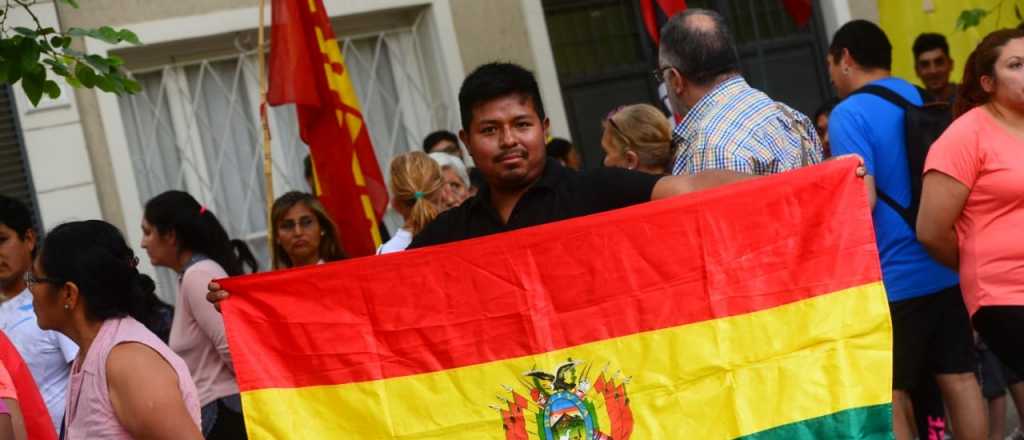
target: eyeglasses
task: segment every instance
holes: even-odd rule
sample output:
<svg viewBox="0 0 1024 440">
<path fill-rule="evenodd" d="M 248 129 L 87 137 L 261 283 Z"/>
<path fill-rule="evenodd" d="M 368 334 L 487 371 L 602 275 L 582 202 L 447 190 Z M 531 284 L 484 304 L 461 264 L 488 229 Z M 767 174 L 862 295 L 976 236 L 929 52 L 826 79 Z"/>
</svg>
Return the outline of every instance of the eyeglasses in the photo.
<svg viewBox="0 0 1024 440">
<path fill-rule="evenodd" d="M 664 72 L 674 68 L 673 66 L 666 66 L 660 67 L 655 69 L 651 72 L 657 84 L 660 84 L 665 82 L 664 76 Z"/>
<path fill-rule="evenodd" d="M 37 277 L 30 271 L 24 273 L 23 278 L 25 283 L 28 288 L 32 288 L 34 285 L 42 283 L 47 283 L 56 285 L 63 284 L 63 281 L 53 278 L 41 277 Z"/>
<path fill-rule="evenodd" d="M 298 222 L 292 220 L 288 220 L 282 221 L 278 227 L 278 230 L 282 232 L 289 232 L 294 231 L 297 225 L 301 230 L 310 230 L 313 226 L 315 224 L 315 220 L 311 217 L 305 216 L 307 217 L 301 217 Z"/>
</svg>

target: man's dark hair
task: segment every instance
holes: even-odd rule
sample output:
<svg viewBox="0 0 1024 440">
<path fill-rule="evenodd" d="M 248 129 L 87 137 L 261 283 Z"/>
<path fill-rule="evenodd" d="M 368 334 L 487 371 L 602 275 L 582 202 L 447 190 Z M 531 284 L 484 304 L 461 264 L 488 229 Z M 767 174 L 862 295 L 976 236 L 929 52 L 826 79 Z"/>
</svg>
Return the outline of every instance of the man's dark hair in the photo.
<svg viewBox="0 0 1024 440">
<path fill-rule="evenodd" d="M 715 11 L 693 8 L 674 16 L 663 27 L 660 34 L 660 54 L 688 80 L 699 85 L 708 85 L 722 74 L 740 72 L 740 61 L 736 44 L 722 16 Z"/>
<path fill-rule="evenodd" d="M 553 138 L 546 146 L 546 150 L 547 156 L 564 160 L 566 160 L 573 147 L 570 141 L 562 138 Z"/>
<path fill-rule="evenodd" d="M 829 53 L 832 57 L 834 63 L 838 63 L 842 56 L 843 50 L 847 50 L 852 58 L 862 67 L 870 69 L 878 69 L 891 70 L 892 58 L 892 46 L 884 31 L 878 25 L 866 20 L 854 20 L 845 24 L 836 31 L 829 49 Z"/>
<path fill-rule="evenodd" d="M 464 79 L 459 94 L 459 101 L 462 127 L 469 130 L 473 112 L 475 108 L 489 101 L 511 95 L 519 95 L 530 100 L 534 109 L 541 121 L 545 120 L 546 116 L 537 81 L 532 72 L 516 64 L 505 62 L 492 62 L 481 66 L 477 68 Z"/>
<path fill-rule="evenodd" d="M 430 133 L 423 140 L 422 148 L 424 152 L 429 153 L 432 148 L 442 141 L 449 141 L 458 146 L 459 142 L 457 136 L 452 132 L 445 130 L 441 130 Z"/>
<path fill-rule="evenodd" d="M 0 224 L 5 225 L 16 233 L 22 241 L 24 240 L 28 231 L 34 229 L 31 212 L 25 204 L 18 200 L 9 196 L 0 194 Z"/>
<path fill-rule="evenodd" d="M 921 33 L 915 40 L 912 47 L 915 61 L 922 53 L 937 49 L 941 49 L 948 58 L 950 54 L 949 46 L 946 37 L 937 33 Z"/>
</svg>

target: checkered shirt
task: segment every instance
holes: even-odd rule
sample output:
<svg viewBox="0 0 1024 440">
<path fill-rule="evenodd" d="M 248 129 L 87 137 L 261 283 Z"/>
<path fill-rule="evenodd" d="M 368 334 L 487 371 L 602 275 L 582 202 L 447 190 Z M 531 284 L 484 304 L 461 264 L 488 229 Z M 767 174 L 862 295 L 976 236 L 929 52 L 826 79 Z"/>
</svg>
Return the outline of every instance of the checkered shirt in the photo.
<svg viewBox="0 0 1024 440">
<path fill-rule="evenodd" d="M 762 92 L 749 86 L 743 78 L 738 75 L 716 86 L 692 108 L 674 130 L 673 139 L 677 148 L 671 174 L 694 174 L 711 169 L 726 169 L 757 175 L 773 174 L 821 162 L 823 158 L 823 149 L 812 122 L 803 114 L 773 100 Z"/>
</svg>

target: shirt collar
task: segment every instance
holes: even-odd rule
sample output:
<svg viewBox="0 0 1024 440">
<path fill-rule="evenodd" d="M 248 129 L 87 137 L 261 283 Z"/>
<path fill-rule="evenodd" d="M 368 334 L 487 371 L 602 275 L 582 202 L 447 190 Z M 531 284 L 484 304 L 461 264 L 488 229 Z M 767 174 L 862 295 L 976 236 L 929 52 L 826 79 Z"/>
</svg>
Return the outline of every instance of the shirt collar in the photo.
<svg viewBox="0 0 1024 440">
<path fill-rule="evenodd" d="M 202 261 L 210 259 L 206 255 L 195 253 L 183 267 L 180 273 L 178 273 L 178 278 L 180 284 L 184 275 L 187 270 L 196 264 Z"/>
<path fill-rule="evenodd" d="M 531 192 L 540 189 L 552 189 L 556 187 L 570 171 L 558 161 L 551 158 L 547 158 L 544 164 L 544 169 L 539 179 L 529 188 L 527 192 Z M 488 184 L 479 189 L 478 194 L 466 203 L 472 203 L 471 208 L 483 208 L 493 210 L 490 198 L 490 192 Z"/>
<path fill-rule="evenodd" d="M 685 129 L 697 123 L 706 114 L 716 107 L 727 101 L 727 99 L 737 91 L 747 87 L 749 87 L 741 75 L 736 75 L 715 86 L 690 109 L 678 125 L 677 130 L 681 128 Z"/>
<path fill-rule="evenodd" d="M 741 75 L 735 75 L 716 85 L 689 110 L 673 131 L 673 140 L 678 146 L 676 158 L 685 156 L 690 148 L 690 140 L 694 138 L 693 132 L 697 130 L 704 117 L 714 109 L 728 102 L 733 95 L 749 86 Z"/>
</svg>

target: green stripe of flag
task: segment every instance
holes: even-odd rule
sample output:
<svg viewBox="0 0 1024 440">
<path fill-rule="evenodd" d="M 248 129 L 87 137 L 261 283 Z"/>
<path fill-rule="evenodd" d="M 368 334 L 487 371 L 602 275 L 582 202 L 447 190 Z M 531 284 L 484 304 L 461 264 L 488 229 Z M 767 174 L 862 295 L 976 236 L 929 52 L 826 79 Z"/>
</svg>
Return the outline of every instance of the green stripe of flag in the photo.
<svg viewBox="0 0 1024 440">
<path fill-rule="evenodd" d="M 894 435 L 892 431 L 892 411 L 890 403 L 851 409 L 820 417 L 780 426 L 738 438 L 737 440 L 810 440 L 818 439 L 851 440 L 872 440 L 893 439 Z"/>
</svg>

